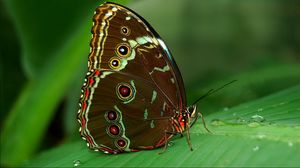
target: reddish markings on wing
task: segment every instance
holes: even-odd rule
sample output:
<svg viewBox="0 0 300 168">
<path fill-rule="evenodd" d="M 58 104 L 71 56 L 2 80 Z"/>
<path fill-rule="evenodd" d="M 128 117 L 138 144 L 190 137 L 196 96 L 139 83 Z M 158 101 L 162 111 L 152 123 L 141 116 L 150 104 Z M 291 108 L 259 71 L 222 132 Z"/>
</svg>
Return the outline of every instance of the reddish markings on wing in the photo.
<svg viewBox="0 0 300 168">
<path fill-rule="evenodd" d="M 93 78 L 90 78 L 89 81 L 89 86 L 92 86 L 94 83 L 95 82 Z"/>
<path fill-rule="evenodd" d="M 81 120 L 82 128 L 85 129 L 86 123 L 86 121 L 83 117 Z"/>
<path fill-rule="evenodd" d="M 95 76 L 99 76 L 101 74 L 100 70 L 95 70 Z"/>
<path fill-rule="evenodd" d="M 90 93 L 88 89 L 86 89 L 85 92 L 85 97 L 87 101 L 89 97 L 89 95 Z"/>
<path fill-rule="evenodd" d="M 85 111 L 87 106 L 86 102 L 84 101 L 82 104 L 82 111 Z"/>
<path fill-rule="evenodd" d="M 87 84 L 82 89 L 83 93 L 83 97 L 82 97 L 80 102 L 81 106 L 81 108 L 80 112 L 78 116 L 79 121 L 80 119 L 81 129 L 81 135 L 86 138 L 86 140 L 90 145 L 91 146 L 96 146 L 96 145 L 91 136 L 88 135 L 86 131 L 87 127 L 86 128 L 87 122 L 85 116 L 85 115 L 87 112 L 87 108 L 89 103 L 88 100 L 89 100 L 91 95 L 91 91 L 90 89 L 94 86 L 95 82 L 95 77 L 97 77 L 101 74 L 100 71 L 101 70 L 94 70 L 96 71 L 92 71 L 86 78 L 87 80 Z"/>
<path fill-rule="evenodd" d="M 86 135 L 87 140 L 89 144 L 93 144 L 93 141 L 90 136 Z"/>
<path fill-rule="evenodd" d="M 138 152 L 140 150 L 134 149 L 130 149 L 132 153 L 133 152 Z"/>
<path fill-rule="evenodd" d="M 111 154 L 114 154 L 115 152 L 115 151 L 105 147 L 100 147 L 99 146 L 100 150 L 105 151 Z M 117 152 L 117 151 L 116 150 L 116 152 Z"/>
</svg>

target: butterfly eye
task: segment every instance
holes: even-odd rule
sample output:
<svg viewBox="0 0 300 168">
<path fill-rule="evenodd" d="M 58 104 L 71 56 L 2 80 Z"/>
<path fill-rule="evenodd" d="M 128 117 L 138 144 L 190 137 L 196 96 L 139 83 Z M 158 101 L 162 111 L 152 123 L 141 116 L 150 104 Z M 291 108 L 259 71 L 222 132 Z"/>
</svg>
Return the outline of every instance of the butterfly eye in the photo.
<svg viewBox="0 0 300 168">
<path fill-rule="evenodd" d="M 117 69 L 120 68 L 121 64 L 121 61 L 117 58 L 111 58 L 109 62 L 109 66 L 113 69 Z"/>
<path fill-rule="evenodd" d="M 187 110 L 189 113 L 193 113 L 194 109 L 194 107 L 192 106 L 190 107 L 188 107 Z"/>
<path fill-rule="evenodd" d="M 130 55 L 131 51 L 131 50 L 128 44 L 125 43 L 121 43 L 123 44 L 118 45 L 116 49 L 117 53 L 117 55 L 124 57 L 126 57 Z"/>
<path fill-rule="evenodd" d="M 130 33 L 130 31 L 128 27 L 124 26 L 122 26 L 121 29 L 121 34 L 128 36 Z"/>
</svg>

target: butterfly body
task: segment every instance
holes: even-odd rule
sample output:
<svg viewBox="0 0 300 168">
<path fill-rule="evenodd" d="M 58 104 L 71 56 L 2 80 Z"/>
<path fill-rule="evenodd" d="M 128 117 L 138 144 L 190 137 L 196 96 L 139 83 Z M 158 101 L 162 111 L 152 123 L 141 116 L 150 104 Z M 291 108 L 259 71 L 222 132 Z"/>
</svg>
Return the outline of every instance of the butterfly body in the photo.
<svg viewBox="0 0 300 168">
<path fill-rule="evenodd" d="M 83 87 L 79 105 L 78 118 L 80 125 L 80 133 L 82 138 L 86 140 L 89 147 L 97 151 L 103 151 L 106 153 L 117 153 L 138 151 L 142 149 L 153 149 L 163 146 L 174 135 L 179 133 L 181 134 L 189 128 L 193 122 L 189 119 L 195 115 L 195 105 L 191 108 L 187 107 L 183 81 L 179 70 L 174 60 L 164 42 L 150 25 L 141 17 L 129 9 L 113 3 L 105 3 L 96 9 L 93 19 L 93 26 L 91 31 L 93 35 L 90 45 L 91 48 L 88 60 L 88 70 Z"/>
</svg>

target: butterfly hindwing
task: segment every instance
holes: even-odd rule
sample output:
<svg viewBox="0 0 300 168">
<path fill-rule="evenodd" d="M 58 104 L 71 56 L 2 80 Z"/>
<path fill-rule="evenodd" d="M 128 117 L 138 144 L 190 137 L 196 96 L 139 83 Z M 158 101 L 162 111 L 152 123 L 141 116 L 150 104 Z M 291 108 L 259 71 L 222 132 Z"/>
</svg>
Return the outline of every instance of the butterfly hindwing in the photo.
<svg viewBox="0 0 300 168">
<path fill-rule="evenodd" d="M 166 140 L 165 133 L 174 131 L 172 124 L 172 117 L 182 109 L 186 104 L 184 88 L 180 73 L 168 50 L 163 42 L 158 35 L 148 23 L 132 11 L 124 7 L 111 3 L 106 3 L 97 8 L 93 19 L 94 24 L 92 29 L 93 37 L 90 43 L 91 47 L 88 66 L 89 70 L 86 79 L 85 84 L 82 89 L 83 93 L 80 102 L 81 109 L 79 110 L 78 119 L 81 125 L 81 134 L 91 148 L 98 150 L 102 150 L 110 153 L 115 152 L 132 151 L 144 148 L 149 149 L 163 145 Z"/>
</svg>

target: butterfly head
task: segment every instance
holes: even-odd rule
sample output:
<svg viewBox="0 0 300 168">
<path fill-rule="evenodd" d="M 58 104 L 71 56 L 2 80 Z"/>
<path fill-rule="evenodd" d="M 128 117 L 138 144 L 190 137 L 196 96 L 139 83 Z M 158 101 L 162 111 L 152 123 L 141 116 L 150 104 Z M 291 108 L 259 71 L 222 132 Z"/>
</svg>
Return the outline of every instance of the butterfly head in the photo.
<svg viewBox="0 0 300 168">
<path fill-rule="evenodd" d="M 198 115 L 196 105 L 193 105 L 188 107 L 179 115 L 178 120 L 182 128 L 182 130 L 186 130 L 187 128 L 188 127 L 189 127 L 195 123 L 198 118 L 197 113 Z"/>
<path fill-rule="evenodd" d="M 189 117 L 194 118 L 195 117 L 197 112 L 197 108 L 195 104 L 194 105 L 187 107 L 186 112 L 189 116 Z"/>
</svg>

